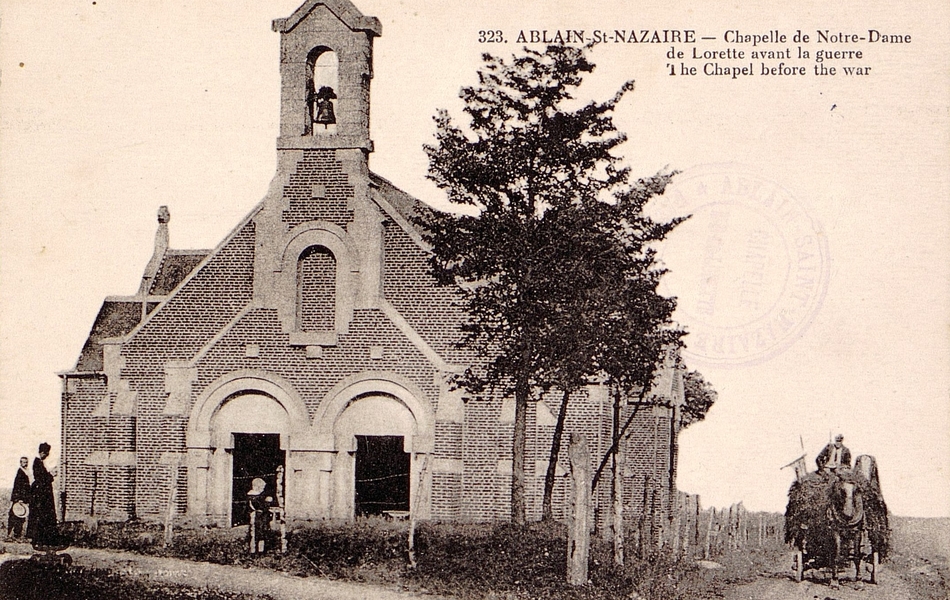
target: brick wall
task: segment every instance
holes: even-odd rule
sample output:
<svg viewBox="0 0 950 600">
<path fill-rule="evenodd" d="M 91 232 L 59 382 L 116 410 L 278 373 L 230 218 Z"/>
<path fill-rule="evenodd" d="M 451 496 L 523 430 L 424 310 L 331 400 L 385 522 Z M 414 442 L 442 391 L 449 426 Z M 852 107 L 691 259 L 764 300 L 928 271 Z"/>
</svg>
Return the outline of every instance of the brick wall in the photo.
<svg viewBox="0 0 950 600">
<path fill-rule="evenodd" d="M 290 176 L 288 185 L 284 187 L 283 197 L 289 208 L 283 212 L 282 219 L 288 230 L 304 222 L 315 220 L 327 221 L 344 228 L 353 218 L 353 211 L 349 207 L 349 199 L 353 197 L 354 189 L 343 169 L 343 165 L 334 150 L 305 150 L 303 160 L 298 163 L 296 171 Z"/>
<path fill-rule="evenodd" d="M 384 261 L 383 282 L 384 296 L 438 353 L 450 362 L 464 364 L 471 355 L 455 347 L 459 337 L 458 327 L 464 318 L 464 314 L 457 304 L 457 299 L 448 288 L 437 286 L 430 274 L 426 254 L 399 225 L 387 220 L 384 230 Z"/>
<path fill-rule="evenodd" d="M 469 520 L 507 519 L 510 514 L 510 468 L 513 425 L 513 399 L 505 401 L 495 395 L 483 399 L 474 399 L 466 403 L 461 445 L 464 455 L 463 494 L 458 517 Z M 643 510 L 643 494 L 650 493 L 649 510 L 658 520 L 665 515 L 670 495 L 669 463 L 670 419 L 666 410 L 643 405 L 637 412 L 625 438 L 624 501 L 628 517 L 637 517 Z M 590 449 L 592 473 L 596 469 L 612 444 L 612 401 L 602 389 L 596 393 L 582 390 L 571 395 L 559 454 L 560 474 L 556 479 L 552 500 L 555 519 L 566 519 L 570 485 L 567 451 L 571 433 L 585 434 Z M 540 403 L 530 403 L 527 411 L 526 470 L 527 519 L 540 519 L 544 479 L 557 416 L 561 405 L 561 393 L 551 393 L 543 397 Z M 595 514 L 601 526 L 611 518 L 611 472 L 609 461 L 594 494 Z M 626 404 L 621 411 L 621 423 L 625 422 L 635 408 Z"/>
<path fill-rule="evenodd" d="M 340 335 L 337 345 L 323 348 L 320 358 L 307 358 L 306 348 L 289 346 L 289 335 L 281 331 L 275 309 L 256 309 L 245 316 L 216 344 L 198 364 L 198 377 L 193 389 L 194 400 L 207 386 L 221 376 L 236 369 L 259 369 L 274 373 L 286 379 L 303 398 L 312 416 L 317 409 L 319 401 L 343 378 L 364 371 L 392 371 L 408 377 L 425 393 L 434 411 L 438 390 L 434 383 L 435 370 L 425 358 L 378 310 L 369 309 L 355 310 L 349 333 Z M 260 352 L 257 358 L 246 358 L 244 350 L 247 343 L 259 344 Z M 371 359 L 369 346 L 383 346 L 383 356 L 379 359 Z"/>
<path fill-rule="evenodd" d="M 88 515 L 91 507 L 91 496 L 95 475 L 95 467 L 86 464 L 87 459 L 94 451 L 104 452 L 107 458 L 110 447 L 106 426 L 108 417 L 92 415 L 107 396 L 105 377 L 68 378 L 62 400 L 64 425 L 62 442 L 61 475 L 63 482 L 63 490 L 67 493 L 66 519 L 76 519 Z"/>
<path fill-rule="evenodd" d="M 335 331 L 335 316 L 336 292 L 335 288 L 336 272 L 336 261 L 329 251 L 321 247 L 312 247 L 303 253 L 298 261 L 298 326 L 303 331 Z"/>
<path fill-rule="evenodd" d="M 183 451 L 187 416 L 163 414 L 168 394 L 165 389 L 164 365 L 169 360 L 188 360 L 248 304 L 252 295 L 254 225 L 249 221 L 180 288 L 121 350 L 126 362 L 121 373 L 136 397 L 135 449 L 137 453 L 135 496 L 136 508 L 139 516 L 161 514 L 167 501 L 171 472 L 169 467 L 159 463 L 162 453 Z M 179 483 L 179 498 L 185 498 L 186 482 L 183 477 Z"/>
</svg>

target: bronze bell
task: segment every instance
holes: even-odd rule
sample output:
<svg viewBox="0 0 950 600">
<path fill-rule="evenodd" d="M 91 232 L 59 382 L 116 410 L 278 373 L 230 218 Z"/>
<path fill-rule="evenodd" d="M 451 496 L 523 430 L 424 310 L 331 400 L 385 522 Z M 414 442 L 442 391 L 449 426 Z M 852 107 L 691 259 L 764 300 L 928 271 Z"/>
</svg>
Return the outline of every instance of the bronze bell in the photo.
<svg viewBox="0 0 950 600">
<path fill-rule="evenodd" d="M 332 88 L 323 85 L 314 97 L 314 122 L 326 126 L 336 123 L 335 113 L 332 100 L 336 99 L 337 97 Z"/>
</svg>

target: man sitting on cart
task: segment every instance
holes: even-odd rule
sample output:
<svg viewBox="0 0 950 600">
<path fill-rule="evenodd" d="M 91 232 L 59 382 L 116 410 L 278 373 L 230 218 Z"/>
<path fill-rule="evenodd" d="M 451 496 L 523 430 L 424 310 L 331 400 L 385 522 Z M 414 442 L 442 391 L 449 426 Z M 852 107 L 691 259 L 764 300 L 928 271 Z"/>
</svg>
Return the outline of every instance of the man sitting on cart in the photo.
<svg viewBox="0 0 950 600">
<path fill-rule="evenodd" d="M 840 468 L 850 470 L 851 466 L 851 454 L 849 449 L 843 445 L 843 435 L 839 433 L 835 437 L 834 442 L 827 444 L 817 457 L 816 462 L 820 474 L 837 474 Z"/>
</svg>

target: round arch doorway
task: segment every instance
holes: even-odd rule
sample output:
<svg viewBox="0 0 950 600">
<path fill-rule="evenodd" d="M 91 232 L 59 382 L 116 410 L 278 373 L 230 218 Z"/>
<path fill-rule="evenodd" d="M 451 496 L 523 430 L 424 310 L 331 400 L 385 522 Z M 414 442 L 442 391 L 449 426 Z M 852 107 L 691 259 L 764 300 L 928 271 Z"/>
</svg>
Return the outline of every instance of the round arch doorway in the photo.
<svg viewBox="0 0 950 600">
<path fill-rule="evenodd" d="M 412 440 L 418 434 L 416 420 L 410 410 L 400 399 L 385 393 L 371 392 L 353 398 L 339 416 L 333 426 L 334 435 L 342 447 L 351 448 L 350 452 L 339 453 L 336 468 L 337 497 L 350 515 L 360 516 L 378 514 L 409 513 L 413 488 Z"/>
<path fill-rule="evenodd" d="M 249 522 L 249 507 L 247 496 L 254 479 L 259 478 L 265 481 L 265 496 L 277 497 L 278 487 L 283 488 L 285 482 L 277 477 L 283 472 L 286 460 L 286 444 L 290 426 L 289 416 L 283 406 L 270 395 L 255 391 L 242 391 L 231 395 L 224 401 L 211 419 L 211 432 L 215 454 L 216 494 L 219 506 L 227 503 L 228 522 L 231 526 L 244 525 Z"/>
</svg>

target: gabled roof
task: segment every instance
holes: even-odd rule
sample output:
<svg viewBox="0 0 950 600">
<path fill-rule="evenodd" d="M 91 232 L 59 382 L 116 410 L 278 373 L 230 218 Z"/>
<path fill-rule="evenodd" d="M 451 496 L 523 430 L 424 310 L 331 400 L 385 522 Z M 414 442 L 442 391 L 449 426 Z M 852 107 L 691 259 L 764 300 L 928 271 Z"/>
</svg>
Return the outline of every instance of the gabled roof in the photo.
<svg viewBox="0 0 950 600">
<path fill-rule="evenodd" d="M 210 252 L 209 250 L 176 250 L 168 249 L 165 254 L 149 291 L 149 295 L 162 296 L 169 294 Z"/>
<path fill-rule="evenodd" d="M 146 296 L 118 297 L 109 297 L 103 303 L 81 352 L 74 371 L 79 372 L 94 372 L 101 371 L 103 367 L 102 339 L 126 336 L 143 321 L 143 300 L 145 304 L 145 315 L 149 314 L 176 287 L 209 255 L 210 250 L 181 250 L 167 249 L 162 256 L 159 266 Z"/>
<path fill-rule="evenodd" d="M 420 248 L 427 252 L 431 249 L 424 239 L 422 226 L 416 222 L 417 218 L 434 209 L 396 187 L 389 181 L 374 173 L 370 172 L 370 180 L 374 189 L 371 196 L 374 202 L 400 226 Z"/>
<path fill-rule="evenodd" d="M 398 188 L 391 182 L 375 173 L 370 172 L 370 180 L 377 188 L 379 192 L 391 206 L 397 210 L 399 214 L 412 223 L 414 228 L 418 230 L 419 228 L 413 221 L 414 218 L 420 216 L 433 209 L 421 201 Z"/>
<path fill-rule="evenodd" d="M 103 353 L 101 341 L 108 338 L 123 336 L 129 332 L 142 320 L 142 302 L 133 300 L 117 300 L 107 299 L 102 305 L 76 364 L 75 371 L 82 372 L 90 372 L 101 371 L 103 367 Z"/>
<path fill-rule="evenodd" d="M 354 31 L 364 31 L 375 36 L 380 36 L 382 31 L 381 23 L 377 18 L 364 16 L 349 0 L 306 0 L 290 17 L 272 20 L 272 28 L 274 32 L 286 33 L 292 30 L 318 5 L 324 5 L 342 22 Z"/>
</svg>

